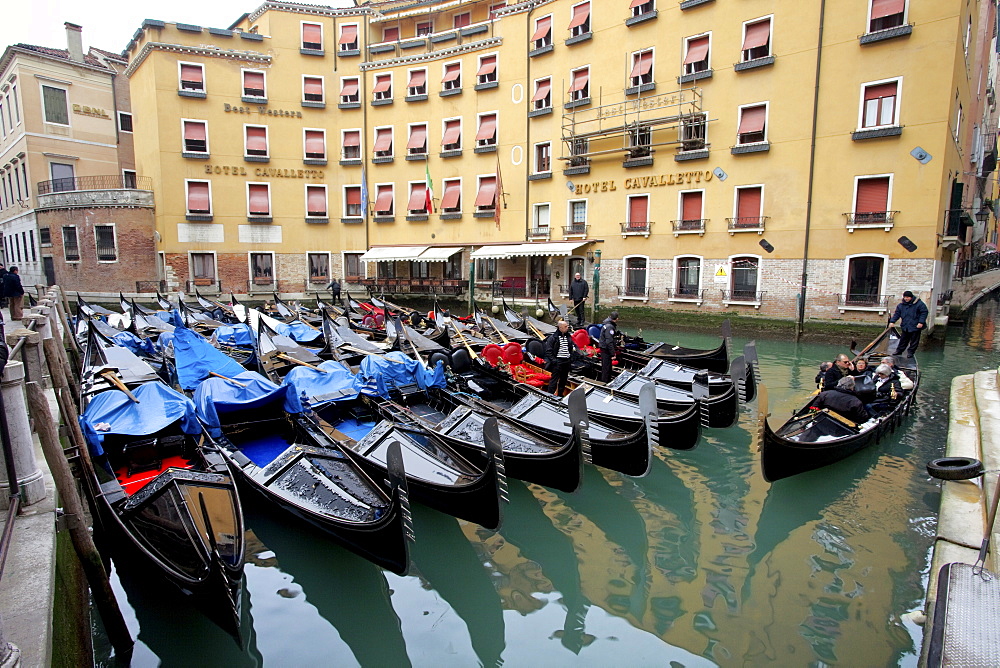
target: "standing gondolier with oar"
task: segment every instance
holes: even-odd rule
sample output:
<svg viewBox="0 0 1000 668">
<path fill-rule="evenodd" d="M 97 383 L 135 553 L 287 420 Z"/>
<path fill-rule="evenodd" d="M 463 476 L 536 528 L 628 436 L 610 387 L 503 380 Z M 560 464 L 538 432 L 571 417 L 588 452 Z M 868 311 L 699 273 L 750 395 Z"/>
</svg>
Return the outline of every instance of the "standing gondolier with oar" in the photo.
<svg viewBox="0 0 1000 668">
<path fill-rule="evenodd" d="M 573 307 L 575 310 L 577 321 L 576 325 L 579 327 L 583 325 L 584 321 L 584 305 L 589 295 L 589 284 L 582 278 L 581 273 L 577 272 L 569 288 L 569 296 L 573 301 Z"/>
</svg>

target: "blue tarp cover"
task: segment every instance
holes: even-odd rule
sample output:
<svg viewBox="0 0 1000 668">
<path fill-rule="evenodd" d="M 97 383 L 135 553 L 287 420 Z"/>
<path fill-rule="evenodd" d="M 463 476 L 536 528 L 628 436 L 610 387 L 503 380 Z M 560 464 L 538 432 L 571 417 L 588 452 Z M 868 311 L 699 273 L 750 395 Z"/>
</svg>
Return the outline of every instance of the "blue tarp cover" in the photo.
<svg viewBox="0 0 1000 668">
<path fill-rule="evenodd" d="M 220 343 L 233 346 L 252 347 L 253 341 L 251 331 L 248 325 L 243 323 L 239 323 L 234 325 L 226 325 L 216 328 L 214 333 L 217 341 Z"/>
<path fill-rule="evenodd" d="M 150 339 L 143 339 L 127 331 L 123 331 L 110 338 L 118 345 L 127 349 L 136 354 L 156 355 L 157 352 L 153 343 Z"/>
<path fill-rule="evenodd" d="M 295 321 L 291 323 L 280 323 L 277 327 L 277 333 L 288 337 L 297 342 L 305 342 L 312 341 L 320 337 L 322 333 L 300 321 Z"/>
<path fill-rule="evenodd" d="M 188 398 L 159 382 L 143 383 L 130 391 L 140 401 L 136 404 L 121 390 L 108 390 L 95 395 L 90 401 L 80 420 L 81 427 L 93 455 L 103 455 L 103 438 L 105 434 L 113 434 L 141 436 L 154 433 L 179 420 L 182 432 L 195 435 L 202 431 L 196 415 L 195 404 Z M 100 423 L 110 424 L 110 430 L 96 431 L 93 426 Z"/>
<path fill-rule="evenodd" d="M 299 366 L 293 369 L 283 378 L 282 386 L 290 385 L 296 395 L 300 397 L 304 394 L 308 399 L 325 394 L 340 392 L 342 394 L 334 401 L 344 401 L 356 398 L 359 394 L 361 388 L 357 386 L 355 376 L 340 363 L 332 361 L 325 361 L 318 365 L 325 373 L 311 368 Z"/>
<path fill-rule="evenodd" d="M 241 365 L 211 345 L 203 336 L 183 326 L 178 326 L 173 333 L 174 356 L 177 368 L 178 382 L 183 390 L 194 390 L 202 380 L 209 377 L 209 371 L 228 377 L 233 377 L 246 371 Z"/>
<path fill-rule="evenodd" d="M 369 355 L 362 360 L 355 383 L 365 394 L 377 394 L 384 397 L 389 397 L 389 388 L 415 383 L 422 389 L 433 387 L 446 388 L 446 384 L 443 362 L 439 361 L 433 370 L 427 370 L 422 363 L 398 351 L 394 351 L 382 356 Z"/>
<path fill-rule="evenodd" d="M 290 413 L 299 413 L 303 409 L 296 393 L 290 390 L 291 386 L 278 386 L 256 372 L 244 371 L 240 374 L 228 376 L 234 381 L 212 377 L 201 383 L 195 392 L 194 399 L 198 416 L 205 424 L 210 434 L 214 437 L 222 436 L 220 414 L 265 406 L 276 401 L 282 401 L 284 409 Z"/>
</svg>

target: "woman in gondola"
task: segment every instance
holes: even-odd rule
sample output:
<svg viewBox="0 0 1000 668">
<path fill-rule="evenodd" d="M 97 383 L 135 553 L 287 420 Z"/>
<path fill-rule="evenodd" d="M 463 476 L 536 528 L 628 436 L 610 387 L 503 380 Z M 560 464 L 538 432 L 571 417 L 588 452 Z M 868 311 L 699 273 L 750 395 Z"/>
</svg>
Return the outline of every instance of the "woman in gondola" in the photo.
<svg viewBox="0 0 1000 668">
<path fill-rule="evenodd" d="M 876 368 L 874 377 L 875 399 L 864 407 L 873 416 L 879 416 L 889 413 L 895 405 L 902 399 L 903 391 L 898 375 L 888 366 L 883 364 Z"/>
</svg>

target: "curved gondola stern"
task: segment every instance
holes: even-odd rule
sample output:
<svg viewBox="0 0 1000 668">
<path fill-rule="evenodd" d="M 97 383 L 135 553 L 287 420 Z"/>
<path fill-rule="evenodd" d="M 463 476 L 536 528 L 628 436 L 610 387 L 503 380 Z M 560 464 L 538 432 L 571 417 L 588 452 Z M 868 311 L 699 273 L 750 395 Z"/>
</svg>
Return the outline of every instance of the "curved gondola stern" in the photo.
<svg viewBox="0 0 1000 668">
<path fill-rule="evenodd" d="M 759 362 L 756 345 L 756 340 L 745 343 L 743 356 L 745 365 L 745 374 L 740 377 L 744 379 L 744 386 L 741 396 L 744 402 L 748 403 L 756 398 L 757 394 L 757 388 L 761 380 Z"/>
<path fill-rule="evenodd" d="M 692 396 L 698 406 L 699 418 L 699 424 L 702 429 L 710 427 L 711 421 L 711 414 L 709 406 L 710 389 L 709 384 L 709 376 L 707 371 L 703 370 L 695 374 L 692 386 Z"/>
<path fill-rule="evenodd" d="M 498 498 L 496 524 L 492 527 L 485 527 L 497 531 L 502 526 L 504 514 L 504 505 L 510 502 L 509 492 L 497 419 L 491 416 L 483 422 L 483 435 L 488 461 L 485 472 L 495 476 L 495 487 Z"/>
<path fill-rule="evenodd" d="M 639 403 L 640 411 L 646 426 L 647 434 L 648 452 L 645 470 L 635 477 L 644 477 L 650 472 L 653 456 L 653 449 L 659 447 L 660 441 L 656 392 L 655 382 L 646 382 L 639 390 Z"/>
<path fill-rule="evenodd" d="M 409 550 L 409 544 L 415 540 L 412 515 L 401 447 L 398 442 L 392 442 L 388 447 L 386 460 L 389 492 L 392 506 L 399 512 L 401 527 L 401 542 L 399 556 L 399 568 L 390 568 L 394 573 L 404 576 L 408 574 L 410 565 Z"/>
</svg>

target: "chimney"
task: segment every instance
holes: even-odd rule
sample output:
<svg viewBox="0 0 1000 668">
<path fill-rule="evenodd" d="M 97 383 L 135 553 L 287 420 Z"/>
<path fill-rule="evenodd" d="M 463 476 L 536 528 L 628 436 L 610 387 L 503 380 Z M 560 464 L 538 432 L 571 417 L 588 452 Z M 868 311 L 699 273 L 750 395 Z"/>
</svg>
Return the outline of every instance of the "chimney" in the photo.
<svg viewBox="0 0 1000 668">
<path fill-rule="evenodd" d="M 67 22 L 65 24 L 69 57 L 71 61 L 83 63 L 82 31 L 82 27 L 73 23 Z"/>
</svg>

